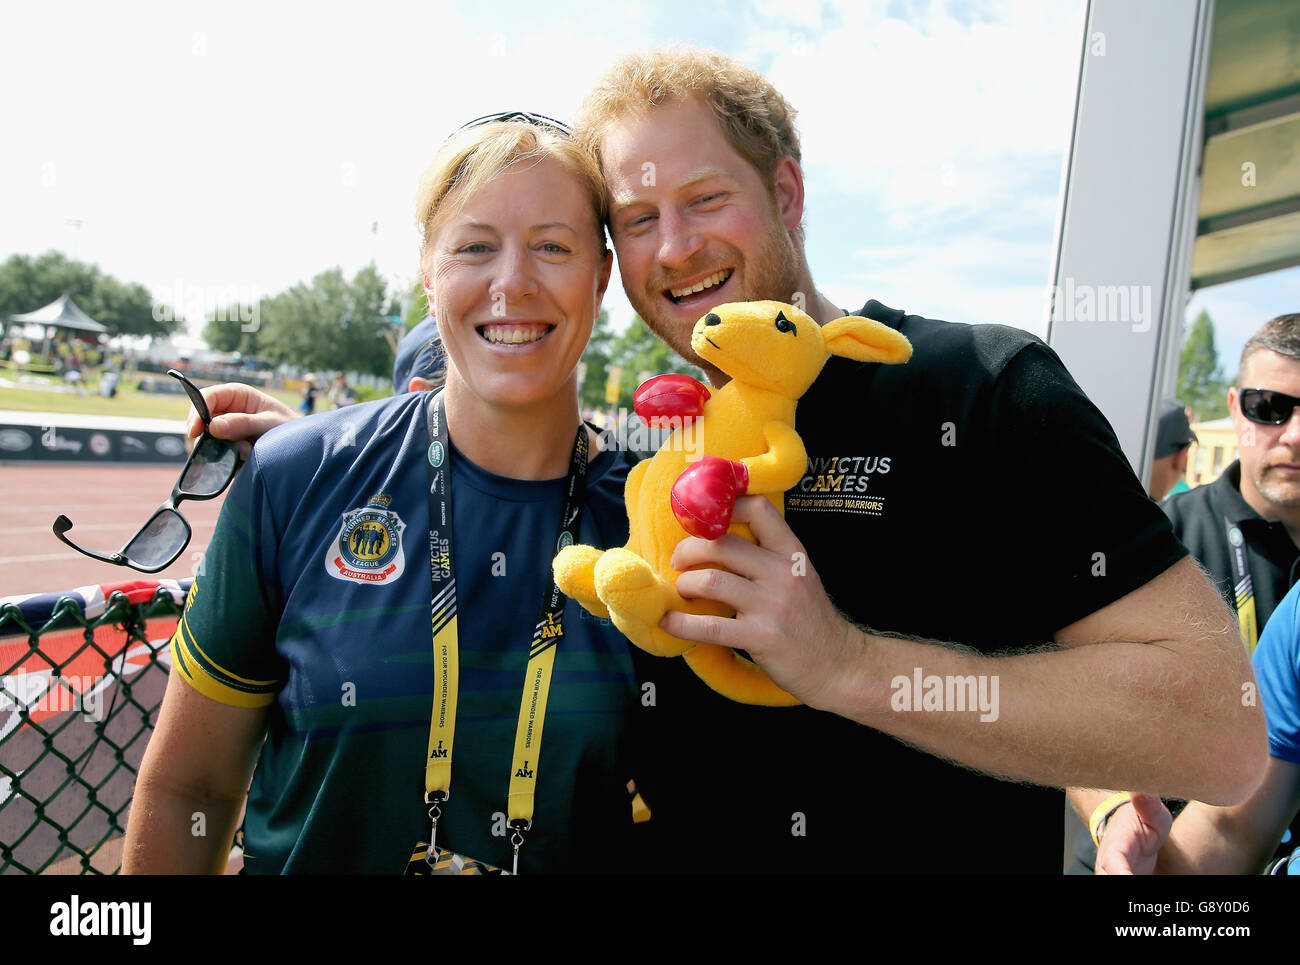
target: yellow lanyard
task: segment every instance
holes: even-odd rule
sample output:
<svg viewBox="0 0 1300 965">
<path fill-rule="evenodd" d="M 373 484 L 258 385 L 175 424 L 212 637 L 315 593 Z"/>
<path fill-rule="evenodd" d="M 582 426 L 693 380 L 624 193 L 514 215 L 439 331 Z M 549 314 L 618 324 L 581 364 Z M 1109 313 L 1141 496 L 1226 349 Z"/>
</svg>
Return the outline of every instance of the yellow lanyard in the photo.
<svg viewBox="0 0 1300 965">
<path fill-rule="evenodd" d="M 1234 584 L 1234 597 L 1241 636 L 1249 654 L 1253 656 L 1259 637 L 1253 583 L 1249 570 L 1243 536 L 1240 529 L 1225 517 L 1225 523 L 1230 559 L 1233 568 Z"/>
<path fill-rule="evenodd" d="M 425 776 L 425 800 L 432 828 L 428 851 L 433 854 L 441 805 L 449 799 L 458 688 L 458 645 L 456 592 L 451 541 L 450 447 L 441 391 L 427 406 L 429 448 L 426 463 L 429 484 L 431 604 L 435 686 Z M 531 829 L 541 742 L 557 644 L 563 635 L 562 615 L 566 599 L 552 580 L 531 643 L 517 726 L 509 785 L 507 814 L 516 869 L 524 833 Z M 588 442 L 585 428 L 580 425 L 576 435 L 555 551 L 576 541 L 585 495 Z"/>
</svg>

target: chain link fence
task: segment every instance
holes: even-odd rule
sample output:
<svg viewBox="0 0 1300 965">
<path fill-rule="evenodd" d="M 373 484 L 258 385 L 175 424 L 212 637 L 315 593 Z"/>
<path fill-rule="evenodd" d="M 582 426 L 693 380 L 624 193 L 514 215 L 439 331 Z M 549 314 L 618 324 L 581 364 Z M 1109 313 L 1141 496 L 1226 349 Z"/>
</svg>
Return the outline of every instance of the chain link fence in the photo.
<svg viewBox="0 0 1300 965">
<path fill-rule="evenodd" d="M 122 842 L 136 774 L 165 689 L 170 663 L 168 647 L 191 580 L 142 581 L 81 588 L 71 593 L 0 599 L 0 874 L 114 873 L 120 868 Z"/>
</svg>

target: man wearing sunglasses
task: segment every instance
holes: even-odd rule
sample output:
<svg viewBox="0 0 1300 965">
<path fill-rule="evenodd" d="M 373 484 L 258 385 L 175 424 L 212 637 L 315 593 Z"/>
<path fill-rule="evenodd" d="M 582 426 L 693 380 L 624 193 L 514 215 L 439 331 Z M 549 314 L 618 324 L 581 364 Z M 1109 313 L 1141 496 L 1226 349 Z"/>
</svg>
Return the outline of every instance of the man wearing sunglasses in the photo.
<svg viewBox="0 0 1300 965">
<path fill-rule="evenodd" d="M 1228 403 L 1238 442 L 1238 457 L 1214 482 L 1169 498 L 1163 505 L 1177 535 L 1210 576 L 1237 619 L 1244 644 L 1252 655 L 1268 620 L 1300 576 L 1300 314 L 1286 314 L 1268 321 L 1243 346 L 1237 385 L 1228 390 Z M 1087 873 L 1092 869 L 1095 852 L 1087 833 L 1080 833 L 1075 843 L 1075 861 L 1070 873 Z M 1091 814 L 1107 796 L 1106 792 L 1090 791 L 1070 795 L 1082 815 Z M 1122 804 L 1111 820 L 1124 823 L 1123 838 L 1135 833 L 1139 817 L 1132 804 Z M 1144 799 L 1144 812 L 1158 812 L 1160 804 Z M 1300 835 L 1300 823 L 1295 824 L 1292 835 Z"/>
<path fill-rule="evenodd" d="M 1228 403 L 1238 442 L 1238 458 L 1213 483 L 1170 499 L 1165 506 L 1177 535 L 1211 575 L 1226 602 L 1237 614 L 1245 643 L 1252 653 L 1269 616 L 1300 575 L 1300 410 L 1300 313 L 1272 318 L 1249 339 L 1243 349 L 1238 384 L 1228 390 Z"/>
</svg>

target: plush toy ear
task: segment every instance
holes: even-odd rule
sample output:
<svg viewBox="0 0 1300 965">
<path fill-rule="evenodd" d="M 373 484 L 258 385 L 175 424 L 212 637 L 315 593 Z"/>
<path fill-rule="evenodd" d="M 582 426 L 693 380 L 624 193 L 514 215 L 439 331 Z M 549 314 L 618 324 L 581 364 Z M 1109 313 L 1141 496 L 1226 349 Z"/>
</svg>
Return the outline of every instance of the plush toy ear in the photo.
<svg viewBox="0 0 1300 965">
<path fill-rule="evenodd" d="M 900 332 L 874 320 L 855 316 L 846 316 L 832 321 L 821 327 L 821 331 L 826 349 L 830 354 L 865 362 L 880 362 L 891 364 L 906 362 L 911 357 L 912 345 Z"/>
</svg>

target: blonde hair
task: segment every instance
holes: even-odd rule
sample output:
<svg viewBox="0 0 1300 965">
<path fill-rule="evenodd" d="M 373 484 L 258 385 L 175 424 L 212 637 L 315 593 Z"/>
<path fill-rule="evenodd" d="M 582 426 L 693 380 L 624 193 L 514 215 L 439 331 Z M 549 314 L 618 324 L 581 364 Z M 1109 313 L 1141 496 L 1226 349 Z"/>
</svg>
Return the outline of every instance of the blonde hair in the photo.
<svg viewBox="0 0 1300 965">
<path fill-rule="evenodd" d="M 797 112 L 759 72 L 715 51 L 686 47 L 673 47 L 631 54 L 615 63 L 585 99 L 574 127 L 574 138 L 600 162 L 600 143 L 609 128 L 630 115 L 640 115 L 663 103 L 699 98 L 711 108 L 727 141 L 763 176 L 771 183 L 779 160 L 786 155 L 800 162 L 801 149 L 794 123 Z"/>
<path fill-rule="evenodd" d="M 604 225 L 608 208 L 605 185 L 595 158 L 569 137 L 558 131 L 521 121 L 501 121 L 457 131 L 437 152 L 421 178 L 417 192 L 416 218 L 421 234 L 421 252 L 425 251 L 439 228 L 462 209 L 465 203 L 492 180 L 517 163 L 553 159 L 577 180 L 592 203 L 593 225 L 601 250 L 605 249 Z"/>
</svg>

